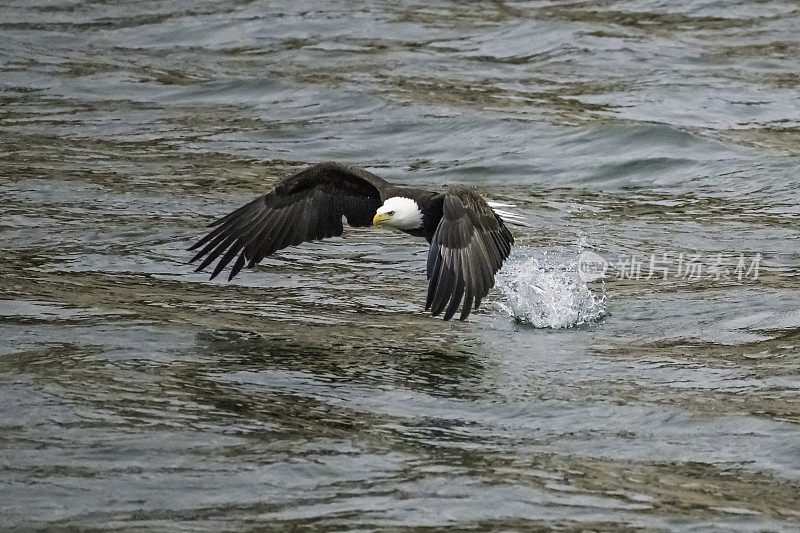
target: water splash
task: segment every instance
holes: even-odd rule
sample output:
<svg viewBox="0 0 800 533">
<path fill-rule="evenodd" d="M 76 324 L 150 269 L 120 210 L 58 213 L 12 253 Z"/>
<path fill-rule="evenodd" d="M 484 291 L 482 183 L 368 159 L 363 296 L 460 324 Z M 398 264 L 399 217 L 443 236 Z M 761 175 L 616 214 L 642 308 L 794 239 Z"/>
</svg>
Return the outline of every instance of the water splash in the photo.
<svg viewBox="0 0 800 533">
<path fill-rule="evenodd" d="M 511 317 L 520 322 L 540 328 L 568 328 L 598 320 L 607 314 L 604 303 L 605 295 L 603 290 L 598 296 L 578 274 L 578 256 L 581 250 L 566 253 L 552 250 L 527 250 L 519 247 L 497 276 L 497 285 L 505 297 L 505 302 L 500 303 L 500 307 Z"/>
</svg>

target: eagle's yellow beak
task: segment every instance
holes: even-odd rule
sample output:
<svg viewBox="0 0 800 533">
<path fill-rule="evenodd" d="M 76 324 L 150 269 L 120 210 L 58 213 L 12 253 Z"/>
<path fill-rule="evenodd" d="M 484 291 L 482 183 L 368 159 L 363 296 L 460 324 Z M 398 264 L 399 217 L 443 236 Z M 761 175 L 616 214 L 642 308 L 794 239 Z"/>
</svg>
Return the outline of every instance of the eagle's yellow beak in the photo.
<svg viewBox="0 0 800 533">
<path fill-rule="evenodd" d="M 385 222 L 391 218 L 387 213 L 378 213 L 374 216 L 373 221 L 373 226 L 379 227 L 380 226 Z"/>
</svg>

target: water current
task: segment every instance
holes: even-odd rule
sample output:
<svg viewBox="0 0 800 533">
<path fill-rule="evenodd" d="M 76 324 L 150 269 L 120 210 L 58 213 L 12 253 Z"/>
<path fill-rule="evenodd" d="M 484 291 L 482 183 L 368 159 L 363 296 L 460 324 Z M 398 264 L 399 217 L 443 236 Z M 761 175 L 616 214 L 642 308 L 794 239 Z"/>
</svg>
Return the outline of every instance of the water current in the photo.
<svg viewBox="0 0 800 533">
<path fill-rule="evenodd" d="M 140 1 L 0 0 L 0 528 L 4 530 L 365 530 L 458 528 L 465 530 L 797 530 L 800 516 L 800 5 L 790 0 L 657 0 L 492 2 Z M 210 221 L 264 192 L 280 178 L 325 159 L 357 164 L 397 184 L 435 190 L 447 183 L 467 183 L 491 200 L 513 205 L 529 224 L 511 228 L 518 244 L 483 306 L 466 321 L 443 322 L 424 313 L 426 242 L 373 228 L 348 229 L 343 237 L 284 250 L 228 283 L 192 271 L 186 250 Z M 602 278 L 583 276 L 585 254 L 602 260 Z"/>
</svg>

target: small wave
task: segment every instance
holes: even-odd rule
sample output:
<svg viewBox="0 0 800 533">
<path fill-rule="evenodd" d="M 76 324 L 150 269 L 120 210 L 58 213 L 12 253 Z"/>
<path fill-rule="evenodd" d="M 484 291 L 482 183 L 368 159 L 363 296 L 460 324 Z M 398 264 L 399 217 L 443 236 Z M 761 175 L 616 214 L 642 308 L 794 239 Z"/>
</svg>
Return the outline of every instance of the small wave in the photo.
<svg viewBox="0 0 800 533">
<path fill-rule="evenodd" d="M 497 276 L 497 285 L 505 297 L 505 301 L 499 304 L 504 311 L 518 322 L 528 324 L 538 328 L 568 328 L 599 320 L 607 314 L 604 303 L 605 297 L 604 291 L 598 296 L 579 275 L 577 262 L 579 253 L 566 254 L 562 252 L 518 249 Z"/>
</svg>

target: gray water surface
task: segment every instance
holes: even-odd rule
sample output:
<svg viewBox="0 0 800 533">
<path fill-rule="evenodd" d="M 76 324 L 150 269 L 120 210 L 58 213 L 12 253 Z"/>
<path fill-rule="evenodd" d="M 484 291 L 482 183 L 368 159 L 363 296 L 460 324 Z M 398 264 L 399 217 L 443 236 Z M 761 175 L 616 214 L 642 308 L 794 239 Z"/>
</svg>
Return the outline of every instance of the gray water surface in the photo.
<svg viewBox="0 0 800 533">
<path fill-rule="evenodd" d="M 794 1 L 436 2 L 69 2 L 0 2 L 0 528 L 5 529 L 199 530 L 290 529 L 317 531 L 408 527 L 472 529 L 790 530 L 800 528 L 800 37 L 800 7 Z M 358 164 L 396 183 L 435 190 L 447 183 L 467 183 L 525 216 L 531 226 L 512 228 L 518 244 L 484 305 L 465 322 L 436 320 L 424 313 L 426 242 L 375 229 L 347 229 L 345 237 L 285 250 L 228 283 L 192 271 L 185 248 L 202 235 L 207 223 L 265 191 L 280 178 L 324 159 Z M 589 250 L 609 261 L 605 278 L 586 283 L 577 276 L 580 254 Z M 702 265 L 702 275 L 679 274 L 678 260 Z M 648 275 L 652 258 L 661 258 L 668 275 Z"/>
</svg>

